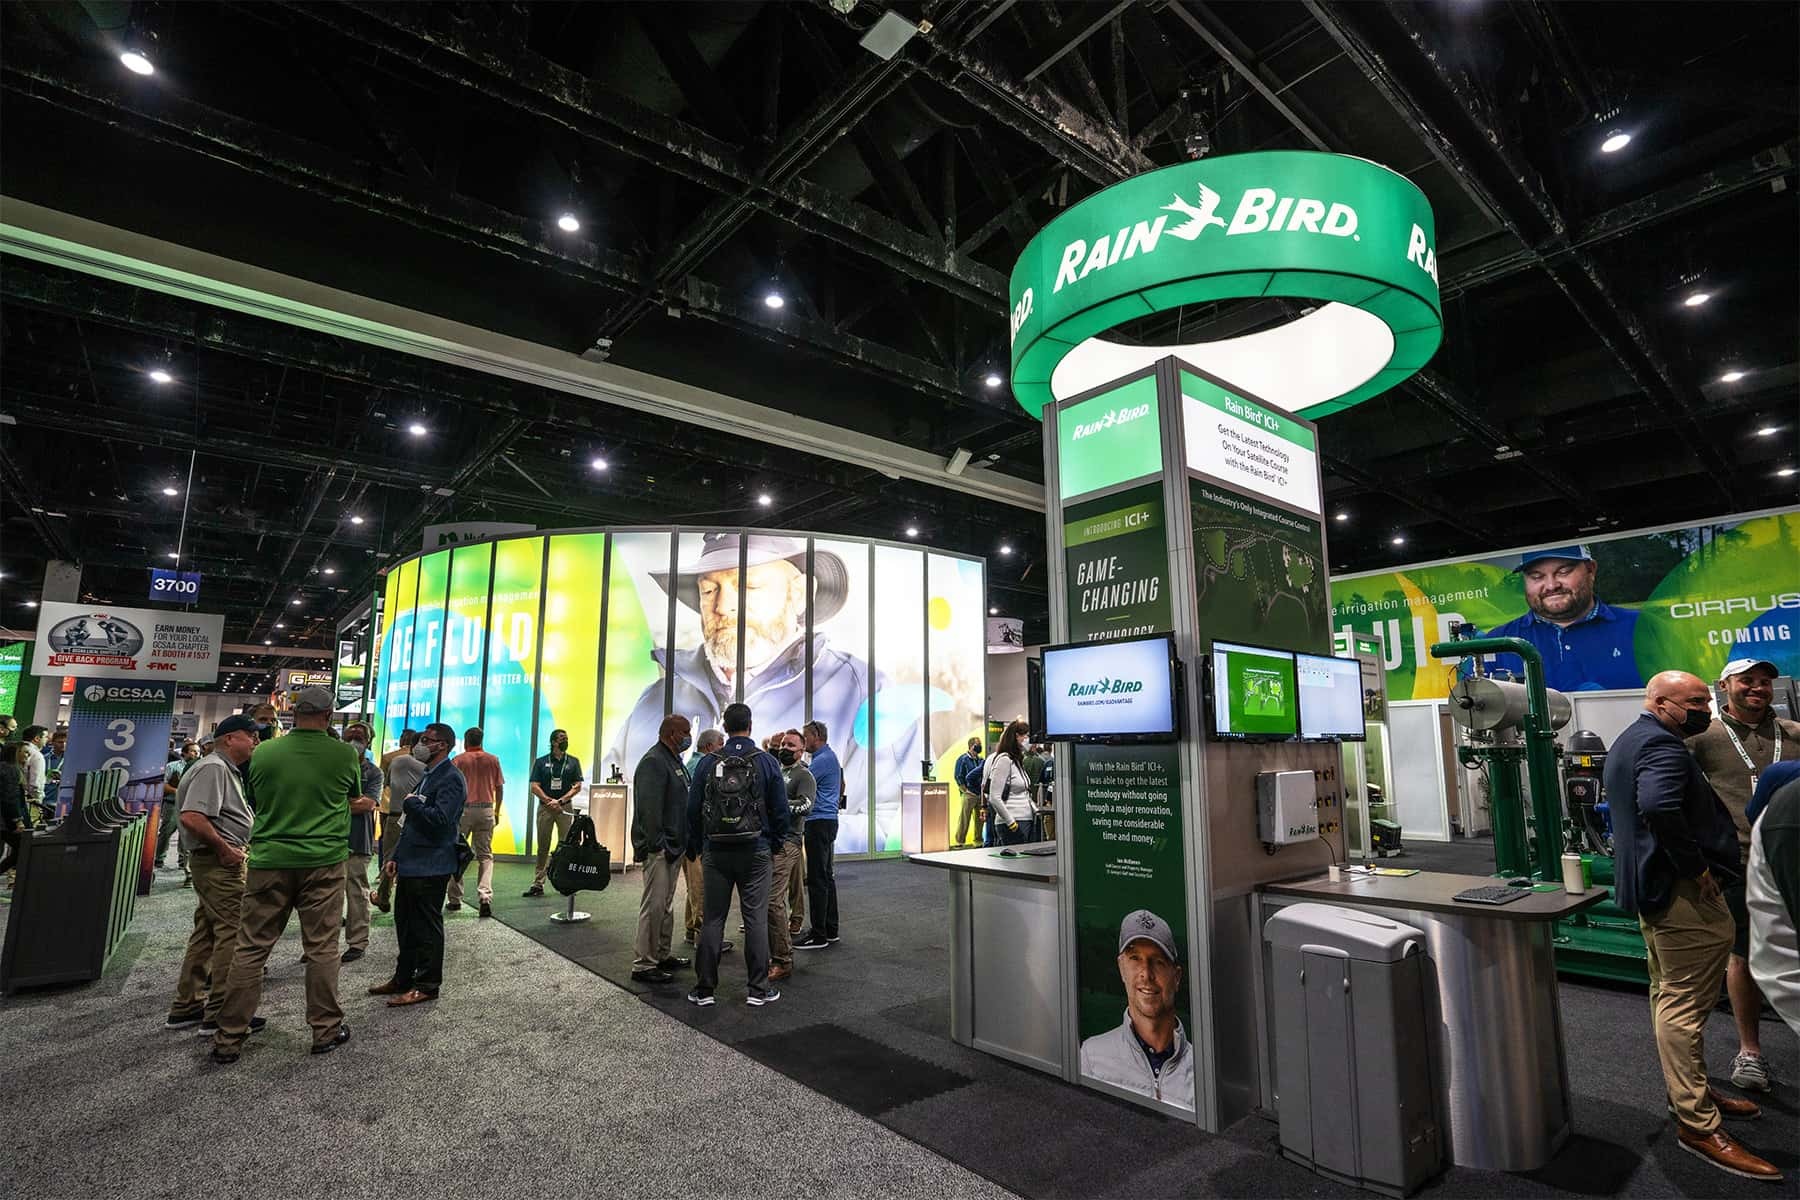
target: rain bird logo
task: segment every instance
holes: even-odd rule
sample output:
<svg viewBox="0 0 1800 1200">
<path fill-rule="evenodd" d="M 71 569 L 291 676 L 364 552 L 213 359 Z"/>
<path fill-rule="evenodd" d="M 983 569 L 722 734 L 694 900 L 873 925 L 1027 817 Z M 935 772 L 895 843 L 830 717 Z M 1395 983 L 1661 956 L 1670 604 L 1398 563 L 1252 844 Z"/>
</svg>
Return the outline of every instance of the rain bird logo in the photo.
<svg viewBox="0 0 1800 1200">
<path fill-rule="evenodd" d="M 1148 415 L 1150 408 L 1148 402 L 1137 406 L 1114 409 L 1094 421 L 1075 424 L 1070 440 L 1078 440 L 1100 433 L 1117 425 L 1127 424 Z"/>
<path fill-rule="evenodd" d="M 1091 684 L 1072 683 L 1068 693 L 1069 697 L 1112 695 L 1141 692 L 1143 687 L 1142 680 L 1112 679 L 1103 677 Z"/>
<path fill-rule="evenodd" d="M 1170 236 L 1190 241 L 1195 239 L 1210 225 L 1226 226 L 1226 221 L 1214 214 L 1221 200 L 1219 194 L 1201 183 L 1198 187 L 1201 205 L 1198 209 L 1190 205 L 1178 195 L 1174 197 L 1172 203 L 1164 206 L 1164 210 L 1184 215 L 1189 218 L 1184 224 L 1166 230 Z"/>
</svg>

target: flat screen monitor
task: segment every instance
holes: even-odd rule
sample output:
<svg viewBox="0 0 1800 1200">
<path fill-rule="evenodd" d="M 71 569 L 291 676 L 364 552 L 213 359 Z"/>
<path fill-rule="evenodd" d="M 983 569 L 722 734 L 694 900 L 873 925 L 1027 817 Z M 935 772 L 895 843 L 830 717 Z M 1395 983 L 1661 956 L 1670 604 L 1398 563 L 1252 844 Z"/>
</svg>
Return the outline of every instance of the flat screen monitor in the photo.
<svg viewBox="0 0 1800 1200">
<path fill-rule="evenodd" d="M 1260 740 L 1288 740 L 1298 735 L 1298 704 L 1295 655 L 1290 651 L 1215 641 L 1212 650 L 1212 689 L 1210 699 L 1214 735 L 1221 738 Z"/>
<path fill-rule="evenodd" d="M 1365 739 L 1362 669 L 1359 660 L 1301 653 L 1295 655 L 1299 698 L 1300 736 L 1304 739 L 1323 740 L 1328 739 L 1358 741 Z"/>
<path fill-rule="evenodd" d="M 1173 741 L 1178 737 L 1177 667 L 1171 634 L 1162 634 L 1146 637 L 1048 647 L 1043 651 L 1044 737 L 1053 741 L 1140 742 Z"/>
</svg>

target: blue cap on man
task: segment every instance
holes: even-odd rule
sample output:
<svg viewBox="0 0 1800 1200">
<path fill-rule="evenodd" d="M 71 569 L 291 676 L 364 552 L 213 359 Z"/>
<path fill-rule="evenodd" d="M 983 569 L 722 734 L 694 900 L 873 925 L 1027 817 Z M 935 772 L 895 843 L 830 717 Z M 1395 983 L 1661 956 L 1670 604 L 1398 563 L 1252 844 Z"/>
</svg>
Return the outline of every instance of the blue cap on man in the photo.
<svg viewBox="0 0 1800 1200">
<path fill-rule="evenodd" d="M 1574 546 L 1552 547 L 1528 551 L 1520 556 L 1520 560 L 1513 573 L 1522 572 L 1535 563 L 1547 559 L 1561 559 L 1575 561 L 1595 561 L 1586 545 L 1572 545 Z"/>
</svg>

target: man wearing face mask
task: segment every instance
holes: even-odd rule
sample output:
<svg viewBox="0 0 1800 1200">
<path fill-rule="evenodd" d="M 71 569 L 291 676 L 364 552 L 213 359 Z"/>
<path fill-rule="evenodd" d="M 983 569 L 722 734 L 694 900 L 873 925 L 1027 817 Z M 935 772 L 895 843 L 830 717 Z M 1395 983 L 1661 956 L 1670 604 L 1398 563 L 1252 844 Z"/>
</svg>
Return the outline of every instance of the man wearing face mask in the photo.
<svg viewBox="0 0 1800 1200">
<path fill-rule="evenodd" d="M 1706 682 L 1687 672 L 1665 671 L 1649 680 L 1643 714 L 1616 739 L 1604 765 L 1604 786 L 1612 814 L 1615 848 L 1615 904 L 1638 917 L 1647 952 L 1653 1030 L 1680 1147 L 1725 1171 L 1754 1179 L 1778 1179 L 1781 1172 L 1737 1142 L 1721 1125 L 1721 1115 L 1750 1120 L 1761 1113 L 1758 1105 L 1714 1091 L 1708 1083 L 1703 1043 L 1703 1028 L 1718 999 L 1734 939 L 1734 922 L 1721 889 L 1739 877 L 1739 845 L 1733 819 L 1680 739 L 1703 733 L 1711 723 L 1711 692 Z"/>
<path fill-rule="evenodd" d="M 370 929 L 370 889 L 367 871 L 376 850 L 375 814 L 382 786 L 382 771 L 369 756 L 370 728 L 361 722 L 354 722 L 345 728 L 344 741 L 357 753 L 361 782 L 361 795 L 350 803 L 349 857 L 346 861 L 346 877 L 343 964 L 355 962 L 366 954 Z"/>
<path fill-rule="evenodd" d="M 533 764 L 529 784 L 531 793 L 538 801 L 536 824 L 536 873 L 532 886 L 521 894 L 525 897 L 542 897 L 552 847 L 550 835 L 554 829 L 558 845 L 567 834 L 572 824 L 574 812 L 573 804 L 584 778 L 580 761 L 567 753 L 569 738 L 566 730 L 556 728 L 550 735 L 550 753 L 540 757 Z"/>
<path fill-rule="evenodd" d="M 788 978 L 793 968 L 793 935 L 797 932 L 790 918 L 789 902 L 795 890 L 794 881 L 804 876 L 803 848 L 805 820 L 811 813 L 816 796 L 816 781 L 808 767 L 801 762 L 803 739 L 798 731 L 790 730 L 773 738 L 786 789 L 790 823 L 787 833 L 773 855 L 768 921 L 771 966 L 768 979 L 773 982 Z"/>
<path fill-rule="evenodd" d="M 657 742 L 640 760 L 633 775 L 634 814 L 631 832 L 634 860 L 643 866 L 643 886 L 631 977 L 640 982 L 663 985 L 673 979 L 671 972 L 689 965 L 689 959 L 671 955 L 675 882 L 687 847 L 687 806 L 690 776 L 681 756 L 693 743 L 689 718 L 672 714 L 663 720 Z"/>
<path fill-rule="evenodd" d="M 369 989 L 369 994 L 389 996 L 388 1007 L 405 1007 L 436 999 L 442 984 L 444 949 L 444 903 L 447 886 L 457 867 L 456 844 L 466 797 L 465 777 L 448 763 L 457 736 L 449 725 L 435 722 L 424 728 L 411 753 L 426 768 L 416 791 L 402 798 L 406 821 L 393 857 L 383 867 L 383 874 L 395 880 L 395 922 L 399 953 L 392 979 Z"/>
</svg>

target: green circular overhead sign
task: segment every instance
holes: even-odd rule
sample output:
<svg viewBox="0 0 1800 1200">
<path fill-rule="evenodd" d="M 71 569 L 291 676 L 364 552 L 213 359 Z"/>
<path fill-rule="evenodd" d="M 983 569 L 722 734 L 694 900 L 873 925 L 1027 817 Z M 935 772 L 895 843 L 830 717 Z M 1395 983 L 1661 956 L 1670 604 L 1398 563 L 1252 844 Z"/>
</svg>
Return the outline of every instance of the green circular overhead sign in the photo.
<svg viewBox="0 0 1800 1200">
<path fill-rule="evenodd" d="M 1206 159 L 1157 170 L 1114 184 L 1069 209 L 1046 226 L 1024 250 L 1010 278 L 1012 381 L 1015 398 L 1035 417 L 1053 400 L 1078 395 L 1172 353 L 1288 411 L 1314 420 L 1391 388 L 1427 364 L 1442 339 L 1433 216 L 1423 192 L 1399 174 L 1365 159 L 1313 152 L 1276 151 Z M 1107 340 L 1101 335 L 1128 321 L 1188 304 L 1262 296 L 1322 302 L 1306 315 L 1280 327 L 1220 341 L 1183 345 L 1136 346 Z"/>
</svg>

